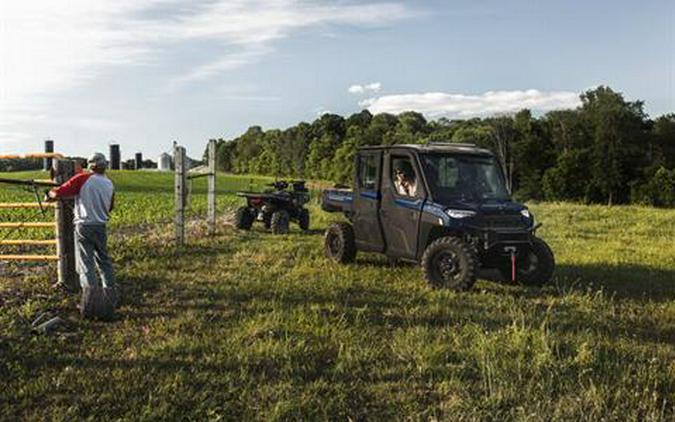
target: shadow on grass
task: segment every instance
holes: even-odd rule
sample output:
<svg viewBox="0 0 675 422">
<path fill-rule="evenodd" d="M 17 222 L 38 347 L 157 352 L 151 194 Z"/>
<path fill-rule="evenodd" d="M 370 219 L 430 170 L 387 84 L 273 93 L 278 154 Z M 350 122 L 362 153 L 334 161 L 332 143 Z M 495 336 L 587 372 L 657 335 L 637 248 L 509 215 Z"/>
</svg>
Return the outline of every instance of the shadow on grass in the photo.
<svg viewBox="0 0 675 422">
<path fill-rule="evenodd" d="M 658 302 L 675 300 L 675 271 L 632 264 L 590 264 L 572 265 L 564 264 L 557 266 L 555 277 L 558 289 L 565 291 L 576 291 L 601 290 L 618 298 L 645 301 L 649 300 Z"/>
<path fill-rule="evenodd" d="M 391 258 L 387 258 L 386 256 L 377 254 L 369 254 L 362 257 L 357 257 L 355 264 L 360 265 L 364 265 L 381 268 L 410 268 L 419 266 L 415 262 L 405 261 L 399 259 Z M 420 275 L 420 280 L 422 280 L 421 277 L 421 272 Z"/>
<path fill-rule="evenodd" d="M 128 318 L 135 319 L 144 318 L 167 317 L 171 317 L 175 315 L 175 311 L 165 307 L 161 307 L 149 300 L 159 293 L 163 289 L 167 282 L 166 280 L 152 277 L 127 277 L 117 281 L 121 291 L 121 309 L 117 312 L 115 320 L 117 321 Z"/>
<path fill-rule="evenodd" d="M 563 264 L 557 264 L 552 286 L 560 292 L 583 291 L 602 291 L 617 298 L 641 301 L 654 301 L 659 302 L 675 300 L 675 270 L 661 269 L 648 266 L 632 264 L 581 264 L 577 265 Z M 415 267 L 417 264 L 396 260 L 389 260 L 383 257 L 369 254 L 365 256 L 357 258 L 356 265 L 364 265 L 383 268 L 396 268 Z M 504 294 L 529 297 L 541 296 L 543 291 L 539 288 L 528 288 L 524 286 L 520 289 L 505 291 Z M 479 278 L 503 285 L 510 286 L 515 285 L 509 281 L 500 280 L 493 272 L 483 272 Z"/>
</svg>

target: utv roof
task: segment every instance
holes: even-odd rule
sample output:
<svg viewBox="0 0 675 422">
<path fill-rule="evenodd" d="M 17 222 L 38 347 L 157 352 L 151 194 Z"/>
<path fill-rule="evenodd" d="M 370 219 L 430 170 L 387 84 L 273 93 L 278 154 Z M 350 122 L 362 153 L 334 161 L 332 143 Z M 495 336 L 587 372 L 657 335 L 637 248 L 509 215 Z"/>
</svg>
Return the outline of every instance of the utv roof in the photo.
<svg viewBox="0 0 675 422">
<path fill-rule="evenodd" d="M 378 150 L 401 149 L 410 149 L 419 152 L 433 153 L 436 152 L 481 155 L 486 155 L 493 156 L 493 153 L 489 150 L 477 147 L 475 144 L 461 143 L 432 143 L 428 144 L 402 144 L 388 145 L 368 146 L 360 147 L 359 150 Z"/>
</svg>

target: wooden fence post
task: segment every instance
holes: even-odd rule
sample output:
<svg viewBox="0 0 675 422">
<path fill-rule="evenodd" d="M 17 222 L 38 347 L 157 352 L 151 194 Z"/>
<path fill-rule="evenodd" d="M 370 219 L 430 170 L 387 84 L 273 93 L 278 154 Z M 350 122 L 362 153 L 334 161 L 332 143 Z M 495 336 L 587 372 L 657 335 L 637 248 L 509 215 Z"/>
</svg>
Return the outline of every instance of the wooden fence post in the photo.
<svg viewBox="0 0 675 422">
<path fill-rule="evenodd" d="M 185 243 L 185 217 L 186 195 L 186 187 L 187 177 L 185 153 L 185 148 L 177 145 L 174 148 L 175 182 L 175 211 L 176 247 L 182 247 Z"/>
<path fill-rule="evenodd" d="M 214 235 L 216 230 L 216 155 L 216 146 L 217 148 L 216 140 L 210 140 L 208 146 L 208 169 L 209 173 L 208 178 L 207 206 L 208 210 L 207 220 L 208 220 L 208 235 Z"/>
<path fill-rule="evenodd" d="M 58 283 L 63 286 L 69 291 L 76 292 L 80 289 L 76 268 L 75 255 L 75 238 L 73 216 L 74 218 L 74 199 L 59 200 L 55 208 L 58 264 Z M 75 175 L 75 165 L 74 161 L 62 159 L 57 159 L 53 161 L 54 178 L 55 182 L 62 184 Z"/>
</svg>

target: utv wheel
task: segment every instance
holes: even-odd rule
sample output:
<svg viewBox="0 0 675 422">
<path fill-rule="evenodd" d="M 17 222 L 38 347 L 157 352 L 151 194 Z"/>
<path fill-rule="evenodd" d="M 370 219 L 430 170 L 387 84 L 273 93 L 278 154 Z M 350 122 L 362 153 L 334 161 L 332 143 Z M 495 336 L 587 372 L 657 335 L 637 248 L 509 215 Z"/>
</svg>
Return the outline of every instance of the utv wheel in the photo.
<svg viewBox="0 0 675 422">
<path fill-rule="evenodd" d="M 298 222 L 299 226 L 303 231 L 307 231 L 309 229 L 310 221 L 310 217 L 309 210 L 303 208 L 299 210 L 298 217 Z"/>
<path fill-rule="evenodd" d="M 355 260 L 357 250 L 356 249 L 354 232 L 352 226 L 348 223 L 341 222 L 331 224 L 327 229 L 325 233 L 324 245 L 325 249 L 325 255 L 330 259 L 339 263 L 349 263 Z"/>
<path fill-rule="evenodd" d="M 274 234 L 285 234 L 289 232 L 289 224 L 290 218 L 288 212 L 285 210 L 277 210 L 272 214 L 271 219 L 270 225 L 271 229 Z"/>
<path fill-rule="evenodd" d="M 241 207 L 237 209 L 235 216 L 235 228 L 242 230 L 250 230 L 255 218 L 254 213 L 247 207 Z"/>
<path fill-rule="evenodd" d="M 469 246 L 459 239 L 451 237 L 442 237 L 432 242 L 426 249 L 423 255 L 421 264 L 425 279 L 434 288 L 448 288 L 460 291 L 470 290 L 476 281 L 476 273 L 478 265 L 476 256 Z"/>
<path fill-rule="evenodd" d="M 272 214 L 270 213 L 263 213 L 262 215 L 262 219 L 264 226 L 266 230 L 270 230 L 271 228 L 271 220 Z"/>
<path fill-rule="evenodd" d="M 516 281 L 524 285 L 531 286 L 542 286 L 550 281 L 553 275 L 555 266 L 554 256 L 549 246 L 542 240 L 534 236 L 532 240 L 531 248 L 525 256 L 516 258 Z M 503 276 L 507 280 L 511 280 L 511 269 L 510 264 L 503 266 L 501 271 Z"/>
</svg>

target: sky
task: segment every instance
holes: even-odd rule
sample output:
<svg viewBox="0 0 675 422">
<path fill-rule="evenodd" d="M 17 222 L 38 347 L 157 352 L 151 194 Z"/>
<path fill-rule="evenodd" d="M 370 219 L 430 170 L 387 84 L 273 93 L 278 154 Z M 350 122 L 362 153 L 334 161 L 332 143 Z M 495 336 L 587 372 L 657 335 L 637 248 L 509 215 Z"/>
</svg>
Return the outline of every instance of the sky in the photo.
<svg viewBox="0 0 675 422">
<path fill-rule="evenodd" d="M 119 143 L 125 159 L 139 151 L 152 160 L 176 141 L 186 146 L 190 155 L 200 156 L 208 138 L 234 138 L 253 124 L 268 128 L 285 128 L 329 112 L 347 115 L 368 108 L 372 113 L 417 110 L 429 118 L 462 118 L 509 113 L 528 107 L 536 113 L 577 106 L 579 92 L 604 84 L 623 93 L 628 100 L 643 100 L 651 117 L 675 111 L 675 1 L 477 0 L 413 1 L 231 0 L 186 1 L 167 0 L 0 0 L 0 152 L 38 152 L 47 138 L 55 141 L 57 152 L 82 156 L 108 149 L 109 143 Z"/>
</svg>

